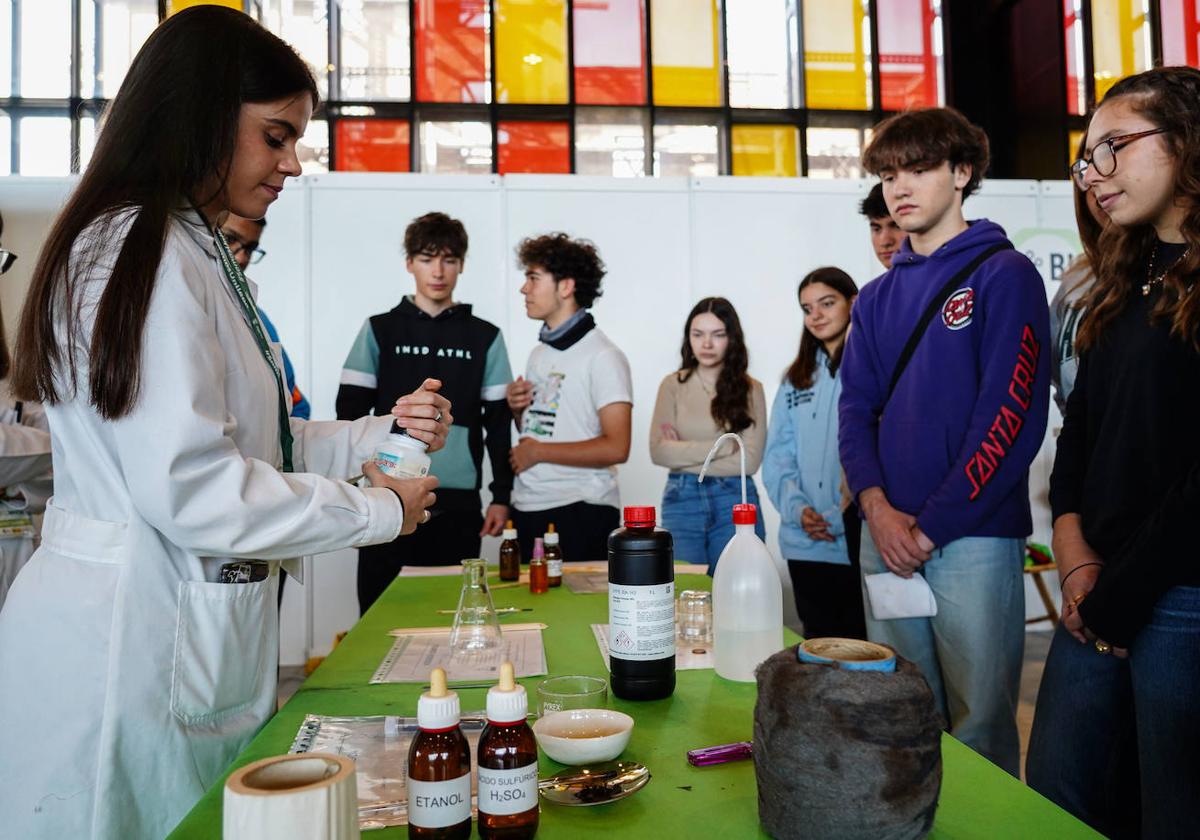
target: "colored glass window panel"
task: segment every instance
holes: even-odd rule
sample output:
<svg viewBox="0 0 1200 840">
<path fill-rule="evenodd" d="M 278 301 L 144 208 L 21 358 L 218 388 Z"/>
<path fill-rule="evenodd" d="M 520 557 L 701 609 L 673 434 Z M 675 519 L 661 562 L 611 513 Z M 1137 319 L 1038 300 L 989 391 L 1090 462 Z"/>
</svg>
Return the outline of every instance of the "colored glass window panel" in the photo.
<svg viewBox="0 0 1200 840">
<path fill-rule="evenodd" d="M 1142 0 L 1091 0 L 1091 16 L 1093 47 L 1093 66 L 1096 102 L 1102 101 L 1104 95 L 1119 79 L 1149 69 L 1151 52 L 1149 18 Z"/>
<path fill-rule="evenodd" d="M 111 98 L 115 96 L 134 57 L 146 39 L 158 24 L 157 0 L 85 0 L 81 7 L 81 93 L 83 97 Z"/>
<path fill-rule="evenodd" d="M 637 105 L 646 103 L 646 86 L 644 12 L 642 0 L 575 0 L 573 5 L 574 23 L 573 55 L 575 68 L 575 97 L 577 103 L 599 105 Z"/>
<path fill-rule="evenodd" d="M 868 67 L 869 35 L 865 0 L 823 0 L 803 3 L 803 35 L 806 97 L 807 107 L 815 109 L 845 109 L 864 110 L 872 107 L 871 79 Z"/>
<path fill-rule="evenodd" d="M 172 15 L 184 9 L 196 6 L 207 5 L 212 5 L 221 6 L 243 11 L 243 4 L 242 0 L 167 0 L 166 5 L 166 12 L 168 16 Z"/>
<path fill-rule="evenodd" d="M 485 103 L 490 101 L 490 81 L 487 59 L 490 34 L 490 20 L 487 0 L 413 0 L 415 4 L 415 48 L 417 64 L 417 100 L 430 102 Z"/>
<path fill-rule="evenodd" d="M 430 173 L 457 174 L 492 174 L 492 141 L 491 124 L 484 122 L 441 122 L 427 121 L 420 124 L 420 147 L 419 171 Z"/>
<path fill-rule="evenodd" d="M 723 104 L 723 83 L 721 75 L 719 15 L 716 0 L 654 0 L 651 5 L 652 72 L 655 104 L 667 106 L 719 106 Z"/>
<path fill-rule="evenodd" d="M 720 174 L 719 153 L 720 155 L 719 130 L 716 125 L 694 124 L 659 124 L 654 126 L 654 144 L 653 168 L 655 176 L 677 176 L 710 177 Z"/>
<path fill-rule="evenodd" d="M 570 173 L 570 133 L 568 124 L 563 122 L 519 121 L 501 121 L 498 125 L 497 139 L 498 157 L 498 170 L 499 174 L 520 173 Z"/>
<path fill-rule="evenodd" d="M 405 120 L 377 119 L 338 119 L 336 126 L 336 169 L 340 171 L 379 172 L 410 172 L 410 123 Z"/>
<path fill-rule="evenodd" d="M 936 107 L 943 102 L 942 55 L 942 25 L 938 0 L 877 0 L 876 6 L 879 53 L 880 93 L 882 109 L 895 111 L 927 107 Z"/>
<path fill-rule="evenodd" d="M 565 0 L 495 0 L 496 97 L 498 102 L 522 104 L 562 104 L 568 101 L 567 51 L 567 6 Z"/>
<path fill-rule="evenodd" d="M 794 177 L 799 175 L 798 128 L 787 126 L 734 125 L 731 135 L 733 176 Z"/>
<path fill-rule="evenodd" d="M 321 97 L 326 99 L 329 85 L 328 0 L 262 0 L 262 24 L 294 48 L 313 72 Z"/>
<path fill-rule="evenodd" d="M 1185 65 L 1200 68 L 1200 4 L 1195 0 L 1159 0 L 1159 18 L 1162 37 L 1162 57 L 1164 65 Z"/>
<path fill-rule="evenodd" d="M 808 167 L 807 175 L 811 178 L 861 178 L 867 175 L 861 165 L 862 150 L 868 138 L 862 128 L 810 127 L 806 131 Z"/>
<path fill-rule="evenodd" d="M 647 147 L 646 111 L 634 108 L 587 108 L 576 111 L 575 140 L 575 170 L 577 174 L 597 175 L 613 177 L 642 177 L 646 175 Z"/>
<path fill-rule="evenodd" d="M 726 16 L 730 106 L 740 108 L 800 108 L 799 60 L 797 10 L 795 0 L 758 0 L 750 3 L 730 2 L 726 4 Z"/>
<path fill-rule="evenodd" d="M 1066 63 L 1067 89 L 1067 105 L 1068 113 L 1074 115 L 1084 115 L 1087 111 L 1086 71 L 1084 64 L 1084 30 L 1082 0 L 1063 0 L 1064 26 L 1064 52 Z"/>
<path fill-rule="evenodd" d="M 411 92 L 409 0 L 360 0 L 353 2 L 344 1 L 340 3 L 339 25 L 340 39 L 340 66 L 338 71 L 342 99 L 393 100 L 408 100 Z"/>
<path fill-rule="evenodd" d="M 1080 145 L 1086 136 L 1086 132 L 1082 130 L 1070 130 L 1068 133 L 1068 154 L 1067 159 L 1071 165 L 1080 158 Z M 1069 173 L 1064 173 L 1064 177 L 1070 177 Z"/>
</svg>

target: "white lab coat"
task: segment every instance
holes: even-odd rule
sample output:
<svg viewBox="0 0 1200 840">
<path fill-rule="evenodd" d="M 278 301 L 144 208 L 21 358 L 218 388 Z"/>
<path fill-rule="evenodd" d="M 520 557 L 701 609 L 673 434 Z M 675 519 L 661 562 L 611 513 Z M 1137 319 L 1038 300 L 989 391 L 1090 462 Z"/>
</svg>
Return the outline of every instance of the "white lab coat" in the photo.
<svg viewBox="0 0 1200 840">
<path fill-rule="evenodd" d="M 281 474 L 276 385 L 217 262 L 211 237 L 195 212 L 172 217 L 143 337 L 140 396 L 131 414 L 105 422 L 87 402 L 87 357 L 80 358 L 79 393 L 47 409 L 52 435 L 55 493 L 47 508 L 41 546 L 18 576 L 0 618 L 0 835 L 24 838 L 161 838 L 174 827 L 274 711 L 278 641 L 276 606 L 278 563 L 264 582 L 217 584 L 217 569 L 231 557 L 274 561 L 393 540 L 402 528 L 402 508 L 393 492 L 324 478 L 353 476 L 388 432 L 390 417 L 371 417 L 352 422 L 291 422 L 295 437 L 294 474 Z M 87 271 L 80 347 L 89 347 L 93 311 L 133 211 L 105 241 L 105 259 Z"/>
<path fill-rule="evenodd" d="M 17 573 L 33 554 L 37 538 L 36 527 L 51 491 L 50 467 L 51 453 L 47 419 L 42 406 L 35 402 L 23 402 L 18 413 L 18 402 L 12 397 L 8 382 L 0 380 L 0 487 L 6 491 L 0 501 L 0 516 L 28 515 L 33 522 L 20 535 L 0 536 L 0 608 Z"/>
</svg>

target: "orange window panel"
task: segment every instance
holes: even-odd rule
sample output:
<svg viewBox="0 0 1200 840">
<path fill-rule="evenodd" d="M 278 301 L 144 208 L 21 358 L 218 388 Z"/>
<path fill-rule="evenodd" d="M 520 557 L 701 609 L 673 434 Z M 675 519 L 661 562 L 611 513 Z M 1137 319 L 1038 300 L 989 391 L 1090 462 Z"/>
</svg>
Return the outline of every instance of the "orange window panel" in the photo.
<svg viewBox="0 0 1200 840">
<path fill-rule="evenodd" d="M 644 4 L 641 0 L 575 0 L 573 5 L 574 29 L 575 96 L 578 103 L 604 105 L 640 105 L 646 102 L 646 82 Z"/>
<path fill-rule="evenodd" d="M 498 125 L 498 170 L 500 174 L 521 173 L 570 173 L 569 126 L 564 122 L 549 122 L 501 121 Z"/>
<path fill-rule="evenodd" d="M 431 102 L 490 102 L 490 83 L 487 60 L 489 34 L 488 25 L 487 0 L 415 0 L 414 34 L 417 67 L 416 78 L 417 100 Z"/>
<path fill-rule="evenodd" d="M 938 17 L 932 0 L 877 0 L 881 104 L 886 111 L 939 106 L 940 46 L 935 50 L 935 37 L 938 26 Z"/>
<path fill-rule="evenodd" d="M 410 142 L 411 130 L 409 122 L 405 120 L 377 119 L 340 119 L 336 127 L 336 169 L 341 171 L 378 172 L 410 172 Z"/>
</svg>

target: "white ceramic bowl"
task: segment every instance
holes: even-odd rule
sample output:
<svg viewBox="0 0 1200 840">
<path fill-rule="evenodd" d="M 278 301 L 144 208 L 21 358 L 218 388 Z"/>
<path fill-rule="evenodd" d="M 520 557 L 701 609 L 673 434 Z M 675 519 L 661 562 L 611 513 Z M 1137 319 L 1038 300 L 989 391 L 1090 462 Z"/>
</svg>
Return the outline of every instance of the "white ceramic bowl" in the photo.
<svg viewBox="0 0 1200 840">
<path fill-rule="evenodd" d="M 542 717 L 535 722 L 533 728 L 538 743 L 548 756 L 559 763 L 570 765 L 581 765 L 613 760 L 624 751 L 631 737 L 634 721 L 628 714 L 604 709 L 577 709 L 554 712 Z"/>
</svg>

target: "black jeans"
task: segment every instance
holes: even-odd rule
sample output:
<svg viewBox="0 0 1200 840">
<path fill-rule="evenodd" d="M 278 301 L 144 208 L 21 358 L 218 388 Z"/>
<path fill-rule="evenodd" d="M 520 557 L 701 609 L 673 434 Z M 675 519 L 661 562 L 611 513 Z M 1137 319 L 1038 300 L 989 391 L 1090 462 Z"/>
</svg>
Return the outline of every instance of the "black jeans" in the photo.
<svg viewBox="0 0 1200 840">
<path fill-rule="evenodd" d="M 365 613 L 391 583 L 404 566 L 429 566 L 458 564 L 462 559 L 479 557 L 481 545 L 480 531 L 483 523 L 482 513 L 478 510 L 454 511 L 436 511 L 428 523 L 419 526 L 413 534 L 400 537 L 390 543 L 359 548 L 357 585 L 360 613 Z"/>
<path fill-rule="evenodd" d="M 866 639 L 865 619 L 859 556 L 862 525 L 856 505 L 852 504 L 843 513 L 850 565 L 844 565 L 788 559 L 788 566 L 797 612 L 804 626 L 804 637 L 809 638 L 834 637 Z"/>
<path fill-rule="evenodd" d="M 536 512 L 524 512 L 510 507 L 512 519 L 517 530 L 523 561 L 528 562 L 531 556 L 535 538 L 543 536 L 549 524 L 553 523 L 560 539 L 564 561 L 577 561 L 598 562 L 607 560 L 607 539 L 610 533 L 620 526 L 620 511 L 615 507 L 578 502 L 573 504 Z"/>
</svg>

